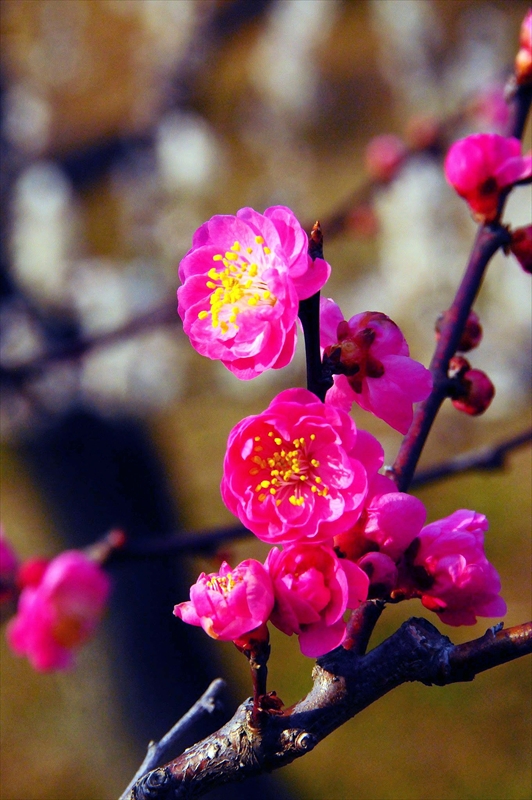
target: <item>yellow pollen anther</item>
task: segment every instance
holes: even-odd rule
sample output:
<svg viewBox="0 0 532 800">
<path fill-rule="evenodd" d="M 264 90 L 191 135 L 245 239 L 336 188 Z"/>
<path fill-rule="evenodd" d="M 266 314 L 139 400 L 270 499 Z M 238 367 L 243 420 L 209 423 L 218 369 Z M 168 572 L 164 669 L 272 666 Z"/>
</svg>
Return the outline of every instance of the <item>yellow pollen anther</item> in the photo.
<svg viewBox="0 0 532 800">
<path fill-rule="evenodd" d="M 220 254 L 216 254 L 213 256 L 213 260 L 216 261 L 221 261 L 223 260 L 223 256 Z"/>
<path fill-rule="evenodd" d="M 234 241 L 236 242 L 232 245 L 231 250 L 234 251 L 238 252 L 241 249 L 240 244 L 238 241 Z"/>
<path fill-rule="evenodd" d="M 260 494 L 258 498 L 261 502 L 265 500 L 267 496 L 266 494 Z"/>
<path fill-rule="evenodd" d="M 282 444 L 282 439 L 280 437 L 276 437 L 274 440 L 275 444 L 279 446 Z M 284 453 L 280 454 L 283 455 L 283 454 Z"/>
<path fill-rule="evenodd" d="M 204 319 L 209 316 L 209 312 L 205 310 L 199 312 L 198 317 L 200 319 Z"/>
<path fill-rule="evenodd" d="M 315 434 L 311 434 L 310 437 L 310 438 L 313 442 L 315 440 L 316 436 Z"/>
<path fill-rule="evenodd" d="M 248 301 L 248 305 L 252 306 L 256 306 L 258 302 L 258 301 L 255 297 L 251 297 Z"/>
<path fill-rule="evenodd" d="M 247 253 L 250 254 L 253 252 L 253 248 L 251 247 L 247 247 L 246 250 Z"/>
<path fill-rule="evenodd" d="M 271 252 L 270 248 L 265 246 L 263 249 L 264 253 L 266 254 L 270 254 Z"/>
<path fill-rule="evenodd" d="M 322 483 L 322 481 L 321 477 L 317 476 L 314 479 L 315 483 L 319 483 L 318 484 Z"/>
<path fill-rule="evenodd" d="M 234 252 L 227 251 L 225 255 L 226 259 L 230 260 L 231 261 L 235 261 L 238 259 L 238 255 Z"/>
<path fill-rule="evenodd" d="M 270 481 L 266 480 L 262 480 L 264 481 L 261 481 L 261 487 L 264 488 L 268 488 L 270 485 Z"/>
<path fill-rule="evenodd" d="M 264 243 L 264 239 L 260 236 L 257 236 L 256 235 L 255 240 L 257 244 L 262 244 Z"/>
<path fill-rule="evenodd" d="M 311 463 L 312 466 L 316 468 L 319 467 L 320 463 L 317 459 L 311 459 L 310 463 Z"/>
<path fill-rule="evenodd" d="M 254 442 L 255 440 L 256 442 L 260 441 L 261 437 L 259 436 L 255 436 L 254 438 Z"/>
</svg>

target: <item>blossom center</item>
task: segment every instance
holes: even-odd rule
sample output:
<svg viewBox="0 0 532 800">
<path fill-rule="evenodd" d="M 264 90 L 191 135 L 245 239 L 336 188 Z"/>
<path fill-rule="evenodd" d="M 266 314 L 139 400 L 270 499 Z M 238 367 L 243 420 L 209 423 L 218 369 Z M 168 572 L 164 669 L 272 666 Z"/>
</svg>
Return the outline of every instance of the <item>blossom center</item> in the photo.
<svg viewBox="0 0 532 800">
<path fill-rule="evenodd" d="M 254 466 L 249 471 L 252 476 L 261 476 L 262 480 L 257 484 L 254 491 L 258 494 L 258 500 L 262 502 L 269 496 L 273 496 L 278 507 L 286 497 L 293 506 L 304 506 L 306 497 L 310 493 L 323 497 L 327 496 L 329 488 L 317 472 L 320 466 L 320 461 L 312 456 L 311 450 L 316 434 L 310 434 L 309 442 L 302 436 L 289 441 L 285 440 L 274 431 L 269 431 L 267 436 L 254 436 L 253 454 L 250 459 Z"/>
<path fill-rule="evenodd" d="M 237 583 L 242 582 L 243 578 L 240 576 L 230 572 L 224 576 L 214 575 L 207 582 L 207 586 L 211 589 L 217 591 L 225 597 L 233 590 Z"/>
<path fill-rule="evenodd" d="M 269 265 L 271 251 L 261 236 L 255 236 L 255 247 L 243 248 L 237 240 L 225 254 L 215 254 L 212 261 L 221 262 L 219 266 L 211 268 L 208 272 L 207 288 L 212 290 L 209 298 L 210 308 L 199 312 L 198 319 L 207 319 L 210 315 L 213 329 L 219 327 L 224 334 L 232 324 L 234 331 L 238 330 L 237 317 L 241 312 L 255 306 L 274 306 L 277 301 L 276 297 L 270 290 L 262 275 Z"/>
</svg>

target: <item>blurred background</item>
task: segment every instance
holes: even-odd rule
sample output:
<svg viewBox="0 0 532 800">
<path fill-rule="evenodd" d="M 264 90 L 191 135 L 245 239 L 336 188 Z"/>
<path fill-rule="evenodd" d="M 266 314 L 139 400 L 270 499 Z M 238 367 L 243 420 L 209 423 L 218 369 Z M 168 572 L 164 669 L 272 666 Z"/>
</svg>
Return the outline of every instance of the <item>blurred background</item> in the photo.
<svg viewBox="0 0 532 800">
<path fill-rule="evenodd" d="M 383 311 L 403 328 L 414 358 L 429 363 L 435 316 L 449 305 L 476 230 L 465 206 L 443 179 L 442 156 L 450 141 L 472 132 L 504 130 L 503 85 L 511 69 L 527 1 L 476 0 L 1 0 L 1 160 L 0 343 L 2 452 L 0 513 L 5 532 L 22 558 L 89 544 L 117 525 L 136 541 L 233 524 L 221 500 L 219 483 L 228 430 L 245 415 L 260 412 L 283 387 L 305 384 L 302 350 L 290 366 L 245 384 L 194 352 L 182 332 L 175 310 L 176 270 L 196 228 L 213 214 L 285 203 L 307 227 L 322 220 L 326 257 L 334 271 L 324 294 L 340 301 L 346 318 L 365 310 Z M 120 795 L 143 758 L 147 743 L 164 733 L 218 674 L 228 679 L 227 714 L 251 692 L 244 658 L 228 643 L 216 643 L 170 614 L 201 570 L 214 571 L 222 555 L 234 564 L 246 557 L 263 558 L 268 548 L 252 539 L 225 543 L 223 552 L 116 565 L 112 605 L 98 637 L 81 651 L 75 671 L 41 676 L 1 646 L 1 800 L 108 800 Z M 304 800 L 523 800 L 531 794 L 530 666 L 523 659 L 452 687 L 403 686 L 344 726 L 310 754 L 279 773 L 211 796 L 300 798 Z M 498 393 L 485 416 L 474 420 L 444 405 L 423 456 L 424 466 L 518 433 L 530 425 L 530 279 L 512 258 L 495 257 L 476 305 L 486 335 L 470 361 L 490 374 Z M 503 473 L 466 475 L 418 490 L 432 520 L 468 506 L 488 515 L 487 553 L 501 574 L 509 626 L 530 618 L 530 448 L 513 452 Z M 288 706 L 309 690 L 312 662 L 300 655 L 297 642 L 274 631 L 269 683 Z M 372 137 L 386 132 L 402 137 L 408 156 L 393 181 L 376 180 L 364 152 Z M 357 408 L 355 422 L 379 436 L 391 464 L 401 437 Z M 413 603 L 387 610 L 376 629 L 377 642 L 422 607 Z M 512 192 L 505 219 L 515 225 L 529 223 L 530 199 L 525 189 Z M 440 628 L 456 642 L 482 635 L 488 622 L 468 629 Z"/>
</svg>

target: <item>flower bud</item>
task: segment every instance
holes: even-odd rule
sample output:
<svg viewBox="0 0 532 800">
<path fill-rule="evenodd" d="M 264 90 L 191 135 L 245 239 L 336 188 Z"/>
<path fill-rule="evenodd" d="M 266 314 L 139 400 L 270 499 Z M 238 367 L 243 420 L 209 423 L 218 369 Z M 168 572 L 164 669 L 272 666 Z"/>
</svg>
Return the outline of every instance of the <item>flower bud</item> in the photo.
<svg viewBox="0 0 532 800">
<path fill-rule="evenodd" d="M 459 410 L 473 416 L 479 415 L 485 412 L 489 406 L 495 394 L 495 387 L 489 378 L 484 372 L 474 369 L 470 369 L 460 376 L 460 382 L 465 393 L 459 397 L 452 398 L 452 404 Z"/>
<path fill-rule="evenodd" d="M 532 9 L 529 9 L 523 21 L 520 31 L 519 43 L 520 47 L 515 60 L 515 72 L 517 83 L 522 84 L 529 83 L 532 79 Z"/>
<path fill-rule="evenodd" d="M 467 371 L 471 369 L 471 364 L 463 357 L 458 355 L 451 358 L 449 364 L 448 375 L 450 379 L 462 378 Z"/>
<path fill-rule="evenodd" d="M 391 134 L 384 134 L 373 138 L 369 143 L 366 149 L 365 158 L 365 165 L 367 173 L 373 180 L 384 183 L 391 181 L 397 174 L 405 159 L 407 151 L 405 144 L 399 137 Z"/>
<path fill-rule="evenodd" d="M 532 225 L 513 230 L 509 248 L 524 270 L 529 273 L 532 273 Z"/>
<path fill-rule="evenodd" d="M 479 321 L 478 315 L 472 310 L 470 310 L 459 344 L 456 351 L 463 352 L 467 352 L 473 349 L 479 345 L 482 338 L 482 328 Z M 449 311 L 444 311 L 438 318 L 435 325 L 436 339 L 439 340 L 443 327 L 449 322 Z"/>
</svg>

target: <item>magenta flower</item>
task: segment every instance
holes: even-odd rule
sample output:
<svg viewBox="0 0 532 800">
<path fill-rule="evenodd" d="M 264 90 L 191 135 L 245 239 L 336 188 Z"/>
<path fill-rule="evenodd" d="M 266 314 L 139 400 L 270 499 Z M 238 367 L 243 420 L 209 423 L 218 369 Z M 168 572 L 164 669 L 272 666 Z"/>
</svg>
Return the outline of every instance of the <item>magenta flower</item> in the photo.
<svg viewBox="0 0 532 800">
<path fill-rule="evenodd" d="M 245 380 L 253 378 L 270 368 L 282 368 L 292 360 L 296 342 L 296 323 L 299 301 L 309 297 L 321 288 L 329 277 L 331 267 L 322 259 L 311 260 L 308 254 L 308 238 L 292 211 L 284 206 L 273 206 L 261 214 L 248 207 L 239 210 L 236 215 L 216 215 L 194 232 L 192 247 L 180 263 L 179 277 L 183 285 L 178 289 L 178 310 L 192 345 L 199 353 L 212 359 L 219 360 L 238 377 Z"/>
<path fill-rule="evenodd" d="M 397 567 L 393 560 L 385 554 L 380 552 L 370 552 L 357 561 L 358 566 L 367 574 L 370 581 L 369 597 L 387 597 L 397 585 L 398 573 Z"/>
<path fill-rule="evenodd" d="M 268 572 L 261 563 L 253 559 L 249 559 L 242 562 L 232 570 L 227 562 L 223 562 L 218 573 L 201 574 L 190 590 L 190 600 L 175 605 L 173 614 L 191 625 L 201 626 L 208 635 L 215 639 L 228 640 L 237 639 L 260 626 L 268 620 L 274 601 L 272 583 Z"/>
<path fill-rule="evenodd" d="M 468 510 L 458 510 L 449 516 L 426 526 L 413 543 L 407 556 L 404 576 L 400 579 L 406 586 L 407 596 L 419 596 L 425 607 L 437 613 L 442 621 L 453 626 L 475 624 L 477 616 L 492 617 L 503 616 L 506 612 L 506 604 L 499 595 L 500 581 L 498 573 L 485 556 L 483 544 L 484 532 L 488 527 L 488 521 L 484 515 Z"/>
<path fill-rule="evenodd" d="M 265 563 L 272 579 L 275 595 L 275 604 L 271 617 L 272 624 L 288 635 L 298 634 L 301 652 L 308 657 L 319 657 L 340 645 L 345 638 L 346 628 L 343 618 L 345 610 L 357 608 L 367 597 L 369 581 L 367 576 L 359 567 L 347 560 L 338 558 L 330 546 L 322 545 L 296 544 L 282 551 L 274 547 L 269 553 Z"/>
<path fill-rule="evenodd" d="M 320 308 L 320 338 L 325 357 L 337 364 L 337 370 L 343 373 L 334 375 L 334 386 L 327 392 L 326 402 L 349 411 L 354 401 L 362 408 L 387 422 L 392 427 L 404 434 L 408 431 L 413 418 L 412 403 L 426 399 L 432 388 L 432 378 L 430 372 L 421 364 L 410 358 L 408 346 L 398 326 L 385 315 L 377 312 L 367 312 L 353 316 L 349 321 L 345 321 L 339 307 L 330 299 L 322 298 Z"/>
<path fill-rule="evenodd" d="M 367 460 L 373 465 L 378 463 L 377 450 L 382 454 L 382 449 L 369 434 L 363 438 L 357 451 L 357 431 L 354 423 L 346 412 L 320 402 L 315 395 L 304 389 L 289 389 L 280 393 L 264 412 L 244 419 L 234 427 L 229 436 L 221 488 L 222 498 L 227 506 L 247 528 L 264 541 L 276 544 L 290 544 L 298 541 L 325 542 L 358 520 L 367 491 L 368 473 L 362 461 L 367 451 Z"/>
<path fill-rule="evenodd" d="M 69 668 L 73 662 L 73 651 L 92 636 L 104 610 L 110 589 L 110 581 L 99 565 L 89 559 L 81 551 L 65 551 L 50 562 L 36 585 L 26 585 L 22 590 L 16 615 L 9 623 L 6 632 L 8 643 L 16 655 L 27 657 L 34 668 L 44 672 Z"/>
<path fill-rule="evenodd" d="M 453 143 L 445 159 L 445 174 L 448 181 L 470 206 L 477 221 L 485 223 L 495 220 L 498 215 L 499 198 L 502 191 L 517 182 L 532 176 L 532 155 L 521 156 L 521 142 L 516 138 L 508 138 L 492 133 L 472 135 Z"/>
</svg>

